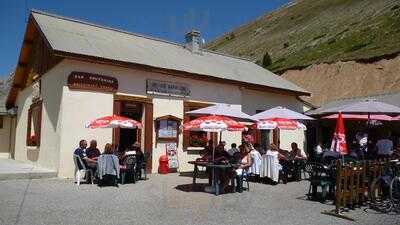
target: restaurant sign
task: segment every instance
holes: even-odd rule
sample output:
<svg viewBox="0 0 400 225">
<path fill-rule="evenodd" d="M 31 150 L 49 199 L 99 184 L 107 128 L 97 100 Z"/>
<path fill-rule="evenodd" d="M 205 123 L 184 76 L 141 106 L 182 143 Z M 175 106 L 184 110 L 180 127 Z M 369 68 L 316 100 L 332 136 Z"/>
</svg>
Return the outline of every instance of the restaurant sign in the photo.
<svg viewBox="0 0 400 225">
<path fill-rule="evenodd" d="M 69 88 L 72 89 L 90 90 L 94 91 L 107 92 L 116 92 L 118 89 L 118 81 L 117 79 L 113 77 L 95 74 L 89 73 L 73 71 L 68 77 L 67 83 Z"/>
<path fill-rule="evenodd" d="M 186 97 L 190 96 L 190 90 L 188 85 L 187 84 L 179 83 L 173 82 L 175 83 L 162 81 L 154 80 L 147 80 L 146 86 L 146 90 L 147 94 L 152 94 L 169 96 L 180 97 Z"/>
</svg>

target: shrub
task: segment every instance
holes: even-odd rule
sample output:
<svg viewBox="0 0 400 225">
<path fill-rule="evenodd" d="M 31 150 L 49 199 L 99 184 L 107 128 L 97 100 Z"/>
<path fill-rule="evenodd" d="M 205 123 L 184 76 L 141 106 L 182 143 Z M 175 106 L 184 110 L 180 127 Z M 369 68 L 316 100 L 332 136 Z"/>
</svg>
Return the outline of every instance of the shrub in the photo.
<svg viewBox="0 0 400 225">
<path fill-rule="evenodd" d="M 263 57 L 262 64 L 263 67 L 265 68 L 272 64 L 272 60 L 268 52 L 269 51 L 266 51 Z"/>
</svg>

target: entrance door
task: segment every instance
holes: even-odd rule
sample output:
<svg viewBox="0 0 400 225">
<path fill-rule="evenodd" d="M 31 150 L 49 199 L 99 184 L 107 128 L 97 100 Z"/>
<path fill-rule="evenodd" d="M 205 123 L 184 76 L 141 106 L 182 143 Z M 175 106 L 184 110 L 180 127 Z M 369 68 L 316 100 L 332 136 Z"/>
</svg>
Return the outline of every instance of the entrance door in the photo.
<svg viewBox="0 0 400 225">
<path fill-rule="evenodd" d="M 131 102 L 122 102 L 120 115 L 126 117 L 133 119 L 137 121 L 141 121 L 142 118 L 143 106 L 141 103 Z M 126 149 L 131 146 L 137 141 L 141 142 L 140 141 L 140 132 L 142 132 L 138 129 L 125 129 L 121 128 L 120 131 L 119 143 L 119 148 L 124 149 Z"/>
</svg>

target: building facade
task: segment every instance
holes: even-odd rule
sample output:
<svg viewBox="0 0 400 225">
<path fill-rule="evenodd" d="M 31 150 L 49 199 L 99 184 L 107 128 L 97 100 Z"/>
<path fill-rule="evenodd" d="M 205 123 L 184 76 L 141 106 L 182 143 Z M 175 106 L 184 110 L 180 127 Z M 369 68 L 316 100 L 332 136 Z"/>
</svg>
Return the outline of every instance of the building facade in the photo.
<svg viewBox="0 0 400 225">
<path fill-rule="evenodd" d="M 297 97 L 301 95 L 309 95 L 306 91 L 249 61 L 203 50 L 198 42 L 199 32 L 187 33 L 185 46 L 138 35 L 41 12 L 31 12 L 20 57 L 7 103 L 7 108 L 16 108 L 15 151 L 15 159 L 36 164 L 58 171 L 59 177 L 72 177 L 74 169 L 72 154 L 80 139 L 97 140 L 100 151 L 106 143 L 112 143 L 121 148 L 125 148 L 139 141 L 143 150 L 149 157 L 148 172 L 157 172 L 159 157 L 169 151 L 175 152 L 176 171 L 187 171 L 193 169 L 187 162 L 198 157 L 207 139 L 219 139 L 218 135 L 201 132 L 182 131 L 179 125 L 191 119 L 185 112 L 215 104 L 228 104 L 237 106 L 250 115 L 280 105 L 300 112 L 304 112 L 304 105 Z M 85 124 L 93 119 L 113 114 L 122 115 L 142 122 L 143 129 L 86 129 Z M 280 132 L 281 147 L 287 149 L 292 141 L 304 146 L 305 136 L 302 130 Z M 226 141 L 228 145 L 241 142 L 242 132 L 223 132 L 221 139 Z"/>
</svg>

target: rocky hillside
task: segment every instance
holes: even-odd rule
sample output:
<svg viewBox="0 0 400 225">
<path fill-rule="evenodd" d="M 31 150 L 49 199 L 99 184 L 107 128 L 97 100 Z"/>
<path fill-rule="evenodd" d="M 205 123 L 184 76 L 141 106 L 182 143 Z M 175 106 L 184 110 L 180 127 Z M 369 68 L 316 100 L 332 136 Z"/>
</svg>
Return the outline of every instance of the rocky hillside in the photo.
<svg viewBox="0 0 400 225">
<path fill-rule="evenodd" d="M 400 0 L 300 0 L 291 3 L 271 13 L 262 16 L 218 38 L 207 45 L 209 49 L 248 58 L 262 65 L 263 58 L 266 51 L 271 55 L 272 63 L 266 67 L 276 73 L 281 74 L 313 93 L 313 98 L 309 99 L 313 103 L 318 105 L 335 98 L 336 94 L 334 90 L 321 92 L 318 87 L 330 87 L 331 83 L 339 84 L 344 81 L 359 85 L 350 87 L 346 91 L 346 97 L 365 95 L 375 92 L 386 92 L 395 91 L 393 84 L 381 89 L 377 87 L 368 86 L 371 82 L 367 81 L 359 82 L 363 79 L 371 79 L 367 75 L 376 71 L 374 63 L 386 58 L 396 58 L 400 50 Z M 400 72 L 387 72 L 384 66 L 374 76 L 371 80 L 387 84 L 394 80 L 400 81 Z M 358 67 L 366 63 L 365 72 L 358 71 Z M 352 63 L 335 63 L 340 61 L 344 61 Z M 333 72 L 325 75 L 327 71 Z M 374 79 L 379 75 L 379 80 Z M 375 91 L 369 92 L 372 88 Z M 357 71 L 361 75 L 356 75 Z"/>
<path fill-rule="evenodd" d="M 9 89 L 11 83 L 12 77 L 12 75 L 8 76 L 10 77 L 6 77 L 2 79 L 0 79 L 0 112 L 5 110 L 4 106 Z"/>
</svg>

